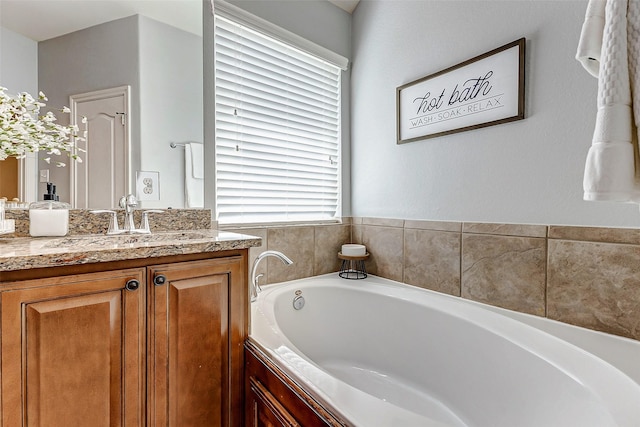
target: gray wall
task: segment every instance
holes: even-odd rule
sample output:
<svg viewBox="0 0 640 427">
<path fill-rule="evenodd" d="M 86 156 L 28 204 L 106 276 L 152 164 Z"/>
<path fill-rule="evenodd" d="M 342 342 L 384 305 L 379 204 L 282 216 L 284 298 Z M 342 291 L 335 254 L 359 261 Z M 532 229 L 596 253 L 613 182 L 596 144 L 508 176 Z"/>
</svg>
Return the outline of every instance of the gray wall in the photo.
<svg viewBox="0 0 640 427">
<path fill-rule="evenodd" d="M 587 151 L 590 146 L 595 120 L 597 81 L 586 73 L 574 58 L 586 7 L 586 1 L 366 1 L 360 3 L 353 15 L 353 59 L 351 103 L 352 121 L 352 212 L 354 216 L 439 220 L 521 223 L 632 226 L 640 225 L 637 205 L 586 202 L 582 200 L 582 179 Z M 399 86 L 451 66 L 514 40 L 526 36 L 526 120 L 396 146 L 396 115 L 395 90 Z"/>
<path fill-rule="evenodd" d="M 184 206 L 184 150 L 169 148 L 170 141 L 202 140 L 202 38 L 198 36 L 148 18 L 136 15 L 92 27 L 39 43 L 39 87 L 49 96 L 49 107 L 68 105 L 70 95 L 125 85 L 131 85 L 131 191 L 135 194 L 135 173 L 140 170 L 160 172 L 160 201 L 143 201 L 141 207 L 171 207 L 180 208 Z M 61 200 L 69 201 L 69 168 L 58 168 L 41 161 L 40 168 L 50 169 L 50 180 L 56 184 Z M 68 118 L 59 116 L 61 122 L 68 123 Z"/>
<path fill-rule="evenodd" d="M 39 89 L 45 92 L 49 99 L 47 106 L 53 108 L 69 105 L 69 95 L 82 93 L 126 85 L 131 85 L 131 147 L 138 146 L 140 139 L 140 127 L 138 123 L 140 118 L 138 39 L 138 15 L 125 18 L 99 25 L 38 43 L 39 77 Z M 50 169 L 50 180 L 55 183 L 61 200 L 69 202 L 70 172 L 69 168 L 58 168 L 41 160 L 39 169 Z M 137 170 L 139 163 L 139 152 L 134 149 L 132 153 L 132 170 Z M 68 124 L 68 116 L 60 114 L 58 118 L 60 123 Z M 45 184 L 40 184 L 40 195 L 45 192 Z"/>
</svg>

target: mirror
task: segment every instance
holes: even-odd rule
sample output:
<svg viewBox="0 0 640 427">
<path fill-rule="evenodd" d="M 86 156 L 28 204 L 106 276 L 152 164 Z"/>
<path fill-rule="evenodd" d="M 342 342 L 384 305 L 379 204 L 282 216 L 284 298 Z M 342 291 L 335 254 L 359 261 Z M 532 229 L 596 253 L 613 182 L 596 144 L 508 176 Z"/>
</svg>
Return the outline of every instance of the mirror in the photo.
<svg viewBox="0 0 640 427">
<path fill-rule="evenodd" d="M 185 201 L 185 143 L 203 142 L 202 79 L 202 0 L 171 0 L 158 2 L 113 0 L 83 2 L 59 0 L 4 0 L 0 3 L 1 31 L 1 56 L 0 85 L 7 87 L 9 93 L 28 92 L 35 96 L 41 90 L 48 96 L 47 109 L 53 110 L 61 124 L 69 124 L 70 116 L 54 110 L 70 104 L 70 96 L 82 97 L 90 93 L 129 86 L 129 95 L 126 122 L 128 143 L 125 165 L 116 165 L 106 159 L 99 175 L 94 177 L 88 167 L 88 192 L 108 192 L 112 181 L 121 180 L 124 191 L 137 194 L 151 193 L 150 197 L 143 197 L 140 206 L 145 208 L 190 207 Z M 53 160 L 49 164 L 44 161 L 46 154 L 40 153 L 37 159 L 23 161 L 20 167 L 21 187 L 20 198 L 26 201 L 42 200 L 47 180 L 56 184 L 60 201 L 73 202 L 72 181 L 83 173 L 73 173 L 69 159 L 59 159 L 68 165 L 59 169 Z M 111 112 L 111 127 L 125 121 L 124 114 L 114 117 Z M 120 191 L 113 191 L 112 200 L 121 196 Z M 88 151 L 97 142 L 89 138 Z M 111 208 L 116 206 L 90 206 L 86 208 Z M 93 153 L 80 153 L 81 157 Z"/>
</svg>

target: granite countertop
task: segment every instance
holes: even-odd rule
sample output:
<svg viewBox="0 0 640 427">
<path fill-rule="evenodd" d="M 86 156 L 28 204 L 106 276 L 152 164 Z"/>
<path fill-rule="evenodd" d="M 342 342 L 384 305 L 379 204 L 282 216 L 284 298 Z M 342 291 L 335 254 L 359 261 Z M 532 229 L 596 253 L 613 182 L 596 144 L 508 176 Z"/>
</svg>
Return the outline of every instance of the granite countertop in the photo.
<svg viewBox="0 0 640 427">
<path fill-rule="evenodd" d="M 260 237 L 208 229 L 196 230 L 156 232 L 152 234 L 133 234 L 107 235 L 103 234 L 85 235 L 76 235 L 61 237 L 38 237 L 0 238 L 0 271 L 10 271 L 58 266 L 63 266 L 166 256 L 212 252 L 248 248 L 260 245 Z"/>
</svg>

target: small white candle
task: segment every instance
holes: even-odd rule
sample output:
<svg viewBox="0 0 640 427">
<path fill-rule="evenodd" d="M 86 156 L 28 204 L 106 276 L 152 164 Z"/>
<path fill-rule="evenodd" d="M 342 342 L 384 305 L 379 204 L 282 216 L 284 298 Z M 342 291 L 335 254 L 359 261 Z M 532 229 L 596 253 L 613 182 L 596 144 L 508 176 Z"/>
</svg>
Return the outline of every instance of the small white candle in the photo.
<svg viewBox="0 0 640 427">
<path fill-rule="evenodd" d="M 342 245 L 342 255 L 347 256 L 365 256 L 366 254 L 366 248 L 364 245 L 356 244 L 344 244 L 346 245 Z"/>
</svg>

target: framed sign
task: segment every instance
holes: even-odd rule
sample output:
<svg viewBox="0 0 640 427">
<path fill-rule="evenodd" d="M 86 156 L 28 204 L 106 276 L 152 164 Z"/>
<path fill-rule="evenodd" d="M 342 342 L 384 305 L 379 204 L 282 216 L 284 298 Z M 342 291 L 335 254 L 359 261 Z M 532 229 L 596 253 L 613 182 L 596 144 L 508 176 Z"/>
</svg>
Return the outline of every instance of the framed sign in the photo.
<svg viewBox="0 0 640 427">
<path fill-rule="evenodd" d="M 471 59 L 431 75 L 398 87 L 396 91 L 397 113 L 397 143 L 400 144 L 479 128 L 524 119 L 524 70 L 525 38 L 513 42 Z"/>
</svg>

